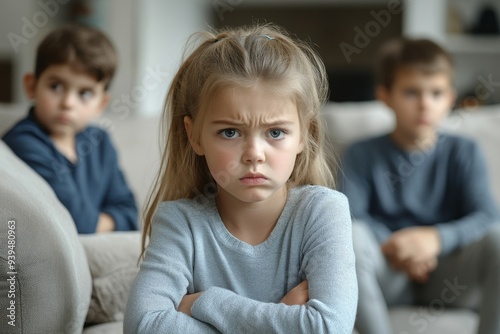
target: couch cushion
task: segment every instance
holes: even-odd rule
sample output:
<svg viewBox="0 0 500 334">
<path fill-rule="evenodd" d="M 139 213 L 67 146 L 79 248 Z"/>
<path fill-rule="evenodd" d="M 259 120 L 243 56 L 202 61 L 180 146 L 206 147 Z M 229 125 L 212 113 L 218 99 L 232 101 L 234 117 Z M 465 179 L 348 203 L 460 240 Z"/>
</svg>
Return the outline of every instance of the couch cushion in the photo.
<svg viewBox="0 0 500 334">
<path fill-rule="evenodd" d="M 79 242 L 74 222 L 65 207 L 61 204 L 48 184 L 28 166 L 14 155 L 4 142 L 0 140 L 0 296 L 0 312 L 2 320 L 0 324 L 0 333 L 81 333 L 90 301 L 91 289 L 91 279 L 84 250 Z M 8 229 L 15 225 L 15 239 L 15 268 L 10 268 L 7 259 Z M 15 327 L 8 325 L 6 315 L 7 303 L 15 301 Z M 11 298 L 6 298 L 11 287 L 7 280 L 11 276 L 15 276 L 14 292 Z M 17 271 L 15 275 L 7 274 L 13 269 Z M 16 222 L 8 224 L 9 220 Z"/>
<path fill-rule="evenodd" d="M 394 329 L 394 333 L 403 334 L 471 334 L 476 333 L 479 321 L 478 316 L 472 311 L 461 309 L 447 309 L 446 311 L 437 309 L 430 309 L 422 307 L 399 307 L 391 309 L 390 316 L 392 325 Z"/>
<path fill-rule="evenodd" d="M 123 320 L 124 312 L 133 282 L 138 271 L 138 263 L 141 241 L 140 232 L 135 231 L 133 232 L 117 232 L 87 235 L 80 235 L 80 240 L 87 254 L 88 264 L 93 278 L 92 297 L 87 317 L 86 322 L 90 324 L 94 324 L 119 321 Z"/>
<path fill-rule="evenodd" d="M 328 140 L 333 146 L 336 155 L 340 156 L 346 147 L 355 141 L 388 132 L 393 128 L 395 121 L 393 114 L 384 104 L 378 101 L 370 101 L 366 102 L 329 103 L 322 109 L 322 116 L 325 122 Z"/>
<path fill-rule="evenodd" d="M 112 322 L 104 324 L 90 326 L 85 328 L 82 334 L 123 334 L 123 322 L 119 321 L 115 322 Z"/>
<path fill-rule="evenodd" d="M 487 163 L 488 170 L 491 183 L 491 188 L 498 204 L 500 205 L 500 158 L 498 146 L 500 142 L 500 105 L 492 105 L 477 108 L 469 111 L 461 109 L 453 112 L 443 125 L 443 130 L 450 132 L 455 133 L 473 138 L 480 146 L 485 156 Z"/>
</svg>

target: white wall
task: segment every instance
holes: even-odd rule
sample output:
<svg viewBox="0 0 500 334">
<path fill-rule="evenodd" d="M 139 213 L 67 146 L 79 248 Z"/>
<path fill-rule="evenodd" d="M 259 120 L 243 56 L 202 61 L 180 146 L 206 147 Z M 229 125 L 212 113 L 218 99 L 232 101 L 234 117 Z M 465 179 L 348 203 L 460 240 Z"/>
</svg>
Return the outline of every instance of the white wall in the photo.
<svg viewBox="0 0 500 334">
<path fill-rule="evenodd" d="M 94 0 L 102 3 L 105 2 L 106 6 L 101 9 L 106 11 L 106 19 L 104 24 L 101 28 L 105 31 L 112 41 L 118 53 L 118 67 L 110 89 L 111 101 L 106 113 L 115 113 L 120 110 L 120 107 L 125 105 L 122 98 L 123 94 L 129 94 L 137 79 L 137 58 L 140 50 L 137 46 L 138 40 L 138 35 L 137 31 L 140 24 L 137 13 L 137 8 L 141 3 L 135 0 Z M 127 113 L 132 113 L 136 110 L 130 109 Z M 124 114 L 120 112 L 119 116 L 122 117 Z"/>
<path fill-rule="evenodd" d="M 148 115 L 156 114 L 161 110 L 168 87 L 181 62 L 184 47 L 189 36 L 195 32 L 207 28 L 207 20 L 211 2 L 204 0 L 144 0 L 138 10 L 138 19 L 140 23 L 138 27 L 138 42 L 137 47 L 139 51 L 137 62 L 137 85 L 131 92 L 131 96 L 138 105 L 138 109 L 141 114 Z"/>
<path fill-rule="evenodd" d="M 475 99 L 480 103 L 500 103 L 500 90 L 498 86 L 500 79 L 500 68 L 497 63 L 500 58 L 500 36 L 487 36 L 467 35 L 468 31 L 478 19 L 482 7 L 487 4 L 492 5 L 500 17 L 500 1 L 484 0 L 404 0 L 404 18 L 403 35 L 411 37 L 420 37 L 431 38 L 445 47 L 453 56 L 455 60 L 455 86 L 460 95 L 467 94 Z M 464 33 L 456 36 L 447 32 L 447 24 L 448 16 L 452 14 L 454 9 Z"/>
<path fill-rule="evenodd" d="M 42 7 L 36 2 L 31 0 L 15 1 L 8 1 L 2 0 L 2 11 L 0 15 L 0 30 L 1 34 L 0 43 L 0 56 L 6 58 L 12 58 L 14 62 L 13 80 L 14 90 L 14 102 L 26 101 L 22 87 L 22 75 L 28 71 L 32 71 L 34 66 L 35 51 L 38 44 L 48 31 L 49 31 L 56 25 L 64 6 L 62 3 L 67 2 L 67 0 L 59 0 L 49 7 Z"/>
<path fill-rule="evenodd" d="M 404 0 L 403 21 L 403 35 L 411 37 L 422 37 L 431 38 L 439 42 L 443 42 L 445 38 L 446 22 L 446 11 L 447 7 L 446 0 Z"/>
</svg>

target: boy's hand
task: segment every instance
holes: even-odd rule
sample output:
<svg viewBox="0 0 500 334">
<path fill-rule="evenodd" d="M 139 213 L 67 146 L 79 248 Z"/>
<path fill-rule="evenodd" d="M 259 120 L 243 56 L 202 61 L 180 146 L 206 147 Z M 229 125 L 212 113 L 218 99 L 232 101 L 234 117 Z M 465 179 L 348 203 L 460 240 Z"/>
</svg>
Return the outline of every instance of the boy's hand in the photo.
<svg viewBox="0 0 500 334">
<path fill-rule="evenodd" d="M 389 261 L 395 268 L 405 270 L 410 264 L 421 263 L 432 263 L 437 257 L 441 249 L 440 238 L 437 229 L 433 227 L 410 227 L 398 231 L 392 234 L 390 238 L 382 245 L 382 251 Z M 436 267 L 426 266 L 433 269 Z"/>
<path fill-rule="evenodd" d="M 281 300 L 280 302 L 290 306 L 293 305 L 302 305 L 306 304 L 309 300 L 308 288 L 308 284 L 307 280 L 305 280 L 299 284 L 288 292 Z"/>
<path fill-rule="evenodd" d="M 100 213 L 98 223 L 96 229 L 96 233 L 108 232 L 116 230 L 115 229 L 115 223 L 113 219 L 110 215 L 105 213 Z"/>
<path fill-rule="evenodd" d="M 181 301 L 180 305 L 179 303 L 178 311 L 187 314 L 185 315 L 191 316 L 191 309 L 194 303 L 197 299 L 202 293 L 203 292 L 197 292 L 199 293 L 190 294 L 186 294 Z"/>
<path fill-rule="evenodd" d="M 421 262 L 409 262 L 408 265 L 403 268 L 409 278 L 419 283 L 425 283 L 429 279 L 429 275 L 436 267 L 438 262 L 436 257 L 429 260 Z"/>
</svg>

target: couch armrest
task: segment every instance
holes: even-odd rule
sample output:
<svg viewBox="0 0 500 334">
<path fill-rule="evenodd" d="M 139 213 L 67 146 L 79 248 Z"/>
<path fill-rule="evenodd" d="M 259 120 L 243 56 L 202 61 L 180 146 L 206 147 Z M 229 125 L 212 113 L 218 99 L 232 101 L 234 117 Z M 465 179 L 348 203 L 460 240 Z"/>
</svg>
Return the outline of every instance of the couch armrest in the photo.
<svg viewBox="0 0 500 334">
<path fill-rule="evenodd" d="M 84 250 L 79 242 L 75 226 L 70 214 L 59 201 L 48 184 L 28 166 L 14 155 L 4 142 L 0 140 L 0 301 L 0 333 L 81 333 L 90 301 L 91 291 L 91 279 Z"/>
</svg>

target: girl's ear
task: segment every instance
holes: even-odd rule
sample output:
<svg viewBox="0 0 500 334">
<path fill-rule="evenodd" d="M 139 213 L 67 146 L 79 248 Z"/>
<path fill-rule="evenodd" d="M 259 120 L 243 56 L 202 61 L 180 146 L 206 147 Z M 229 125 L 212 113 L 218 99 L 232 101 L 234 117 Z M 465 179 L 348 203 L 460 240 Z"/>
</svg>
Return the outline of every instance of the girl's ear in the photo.
<svg viewBox="0 0 500 334">
<path fill-rule="evenodd" d="M 196 154 L 203 156 L 204 154 L 203 146 L 201 144 L 198 139 L 193 138 L 193 130 L 194 124 L 192 118 L 189 116 L 185 116 L 184 119 L 184 124 L 188 139 L 192 147 Z"/>
<path fill-rule="evenodd" d="M 28 73 L 24 75 L 23 80 L 23 85 L 27 96 L 30 100 L 34 100 L 36 96 L 35 92 L 36 88 L 36 79 L 34 74 L 32 73 Z"/>
</svg>

